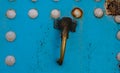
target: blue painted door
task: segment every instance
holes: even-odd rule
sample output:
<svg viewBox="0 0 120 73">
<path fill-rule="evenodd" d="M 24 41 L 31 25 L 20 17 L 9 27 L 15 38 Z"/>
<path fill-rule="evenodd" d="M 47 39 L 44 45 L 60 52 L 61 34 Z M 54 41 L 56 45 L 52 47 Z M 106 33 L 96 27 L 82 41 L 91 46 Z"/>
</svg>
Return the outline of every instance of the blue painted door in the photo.
<svg viewBox="0 0 120 73">
<path fill-rule="evenodd" d="M 104 12 L 105 13 L 105 10 L 104 5 L 105 1 L 103 0 L 99 2 L 97 2 L 93 0 L 81 0 L 77 2 L 78 1 L 70 0 L 60 0 L 59 2 L 55 2 L 51 0 L 38 0 L 38 1 L 34 3 L 30 0 L 18 0 L 11 2 L 7 0 L 0 0 L 0 73 L 119 73 L 119 69 L 118 65 L 119 63 L 116 58 L 117 53 L 120 51 L 120 41 L 116 40 L 116 35 L 120 27 L 119 26 L 114 20 L 112 16 L 107 16 L 106 13 L 103 17 L 99 19 L 94 16 L 94 9 L 97 8 L 102 8 Z M 70 32 L 69 34 L 69 38 L 67 41 L 65 56 L 63 65 L 59 66 L 56 62 L 58 59 L 60 55 L 60 43 L 61 45 L 60 31 L 53 28 L 53 21 L 55 21 L 51 18 L 50 14 L 53 9 L 59 9 L 61 12 L 61 17 L 67 16 L 73 18 L 74 20 L 74 18 L 71 14 L 71 12 L 74 7 L 78 7 L 82 9 L 83 13 L 83 17 L 79 19 L 75 19 L 78 23 L 75 33 Z M 6 38 L 6 33 L 9 31 L 14 31 L 16 34 L 16 39 L 12 42 L 7 41 Z M 28 11 L 33 8 L 34 8 L 38 10 L 38 17 L 34 19 L 31 19 L 28 15 Z M 5 61 L 6 57 L 8 56 L 11 55 L 15 57 L 15 64 L 12 66 L 8 66 Z M 8 9 L 14 9 L 16 12 L 16 18 L 12 19 L 7 18 L 6 13 Z"/>
</svg>

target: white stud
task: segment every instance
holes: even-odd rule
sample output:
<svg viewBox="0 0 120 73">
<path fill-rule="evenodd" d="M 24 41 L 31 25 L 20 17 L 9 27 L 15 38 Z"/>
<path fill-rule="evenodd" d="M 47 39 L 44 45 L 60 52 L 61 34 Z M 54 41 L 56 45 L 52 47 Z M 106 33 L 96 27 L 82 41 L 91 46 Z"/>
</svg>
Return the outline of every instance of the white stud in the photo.
<svg viewBox="0 0 120 73">
<path fill-rule="evenodd" d="M 81 0 L 76 0 L 74 1 L 79 2 Z"/>
<path fill-rule="evenodd" d="M 6 57 L 5 62 L 8 66 L 11 66 L 15 64 L 15 60 L 16 61 L 14 56 L 9 55 L 9 56 Z"/>
<path fill-rule="evenodd" d="M 16 1 L 14 0 L 8 0 L 11 2 Z"/>
<path fill-rule="evenodd" d="M 16 36 L 15 32 L 11 31 L 8 31 L 6 34 L 6 39 L 10 42 L 14 41 L 16 37 Z"/>
<path fill-rule="evenodd" d="M 54 0 L 52 1 L 58 2 L 60 0 Z"/>
<path fill-rule="evenodd" d="M 118 15 L 114 17 L 114 19 L 116 23 L 120 23 L 120 15 Z"/>
<path fill-rule="evenodd" d="M 36 2 L 38 0 L 32 0 L 32 2 Z"/>
<path fill-rule="evenodd" d="M 117 60 L 120 61 L 120 51 L 117 55 Z"/>
<path fill-rule="evenodd" d="M 35 9 L 30 9 L 28 13 L 29 17 L 34 19 L 34 18 L 38 17 L 38 11 Z"/>
<path fill-rule="evenodd" d="M 100 2 L 100 0 L 95 0 L 96 2 Z"/>
<path fill-rule="evenodd" d="M 94 11 L 94 15 L 99 18 L 101 18 L 103 15 L 104 14 L 102 9 L 100 8 L 96 8 Z"/>
<path fill-rule="evenodd" d="M 10 9 L 6 12 L 6 16 L 11 19 L 15 18 L 16 17 L 16 13 L 15 10 L 11 9 Z"/>
<path fill-rule="evenodd" d="M 117 39 L 120 40 L 120 31 L 118 31 L 117 34 Z"/>
<path fill-rule="evenodd" d="M 60 16 L 60 11 L 57 9 L 55 9 L 51 11 L 51 17 L 55 19 L 59 18 Z"/>
</svg>

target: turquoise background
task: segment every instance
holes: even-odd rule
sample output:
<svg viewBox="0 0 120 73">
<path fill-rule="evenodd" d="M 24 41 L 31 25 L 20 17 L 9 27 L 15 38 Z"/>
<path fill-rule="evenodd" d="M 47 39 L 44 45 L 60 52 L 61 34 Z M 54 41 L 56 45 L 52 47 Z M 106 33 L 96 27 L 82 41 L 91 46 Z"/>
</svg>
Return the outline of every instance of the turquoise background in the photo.
<svg viewBox="0 0 120 73">
<path fill-rule="evenodd" d="M 108 16 L 104 14 L 103 18 L 99 19 L 95 17 L 93 12 L 95 8 L 102 8 L 105 13 L 104 5 L 105 1 L 103 0 L 99 2 L 95 2 L 95 0 L 81 0 L 78 2 L 73 1 L 75 0 L 60 0 L 59 2 L 55 2 L 51 0 L 38 0 L 38 2 L 34 3 L 31 2 L 31 0 L 17 0 L 14 2 L 10 2 L 7 0 L 0 0 L 0 73 L 119 73 L 119 69 L 118 64 L 120 63 L 116 60 L 116 56 L 120 49 L 120 41 L 116 40 L 116 35 L 120 27 L 119 25 L 115 23 L 113 18 L 112 16 Z M 50 16 L 51 10 L 58 8 L 61 12 L 61 17 L 68 16 L 73 18 L 71 14 L 71 12 L 74 7 L 78 7 L 82 9 L 84 13 L 83 17 L 79 19 L 77 19 L 78 23 L 77 28 L 75 33 L 70 32 L 69 34 L 69 38 L 67 42 L 67 44 L 64 62 L 62 66 L 59 66 L 56 62 L 59 57 L 60 51 L 60 44 L 61 40 L 59 31 L 53 28 L 53 20 Z M 6 40 L 5 36 L 6 32 L 11 31 L 9 30 L 16 32 L 17 37 L 15 41 L 11 43 Z M 14 55 L 16 59 L 16 61 L 15 65 L 10 67 L 5 64 L 5 57 L 9 55 Z M 28 15 L 28 11 L 32 8 L 36 8 L 39 12 L 39 16 L 35 19 L 30 19 Z M 15 9 L 17 14 L 16 18 L 12 20 L 8 19 L 5 14 L 8 9 Z"/>
</svg>

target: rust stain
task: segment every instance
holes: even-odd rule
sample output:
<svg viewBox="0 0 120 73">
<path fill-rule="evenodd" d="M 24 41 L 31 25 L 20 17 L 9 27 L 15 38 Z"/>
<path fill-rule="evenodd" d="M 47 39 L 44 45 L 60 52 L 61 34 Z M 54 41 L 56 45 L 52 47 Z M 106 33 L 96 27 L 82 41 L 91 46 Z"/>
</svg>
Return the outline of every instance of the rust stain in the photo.
<svg viewBox="0 0 120 73">
<path fill-rule="evenodd" d="M 73 9 L 71 13 L 73 16 L 73 17 L 77 18 L 81 18 L 83 14 L 83 13 L 82 9 L 76 7 L 76 8 Z M 78 14 L 79 12 L 79 15 L 76 15 L 76 12 Z"/>
<path fill-rule="evenodd" d="M 120 0 L 106 0 L 105 4 L 106 12 L 107 15 L 114 15 L 112 16 L 120 15 Z"/>
</svg>

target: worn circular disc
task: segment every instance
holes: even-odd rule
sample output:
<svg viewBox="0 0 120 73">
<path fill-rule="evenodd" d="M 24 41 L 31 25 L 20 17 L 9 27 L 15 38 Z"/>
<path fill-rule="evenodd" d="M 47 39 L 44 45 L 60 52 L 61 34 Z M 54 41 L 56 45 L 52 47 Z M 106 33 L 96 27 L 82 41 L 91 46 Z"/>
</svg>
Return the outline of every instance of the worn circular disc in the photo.
<svg viewBox="0 0 120 73">
<path fill-rule="evenodd" d="M 71 13 L 73 17 L 77 18 L 81 18 L 83 14 L 83 11 L 79 8 L 74 8 Z"/>
</svg>

